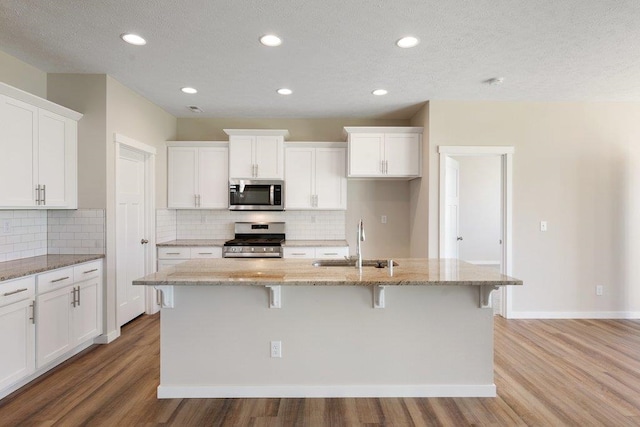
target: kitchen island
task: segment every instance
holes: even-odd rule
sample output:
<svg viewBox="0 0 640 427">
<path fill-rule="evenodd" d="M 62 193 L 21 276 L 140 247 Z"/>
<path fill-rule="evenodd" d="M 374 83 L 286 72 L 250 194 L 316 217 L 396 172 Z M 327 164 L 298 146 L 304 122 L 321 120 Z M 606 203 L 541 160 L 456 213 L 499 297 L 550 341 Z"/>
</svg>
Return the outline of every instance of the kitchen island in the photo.
<svg viewBox="0 0 640 427">
<path fill-rule="evenodd" d="M 190 261 L 134 281 L 134 285 L 154 286 L 162 291 L 163 306 L 161 314 L 161 377 L 157 396 L 161 398 L 204 397 L 288 397 L 495 396 L 496 390 L 493 381 L 493 313 L 490 307 L 490 292 L 500 286 L 522 285 L 521 281 L 501 274 L 491 269 L 453 260 L 398 259 L 394 268 L 315 267 L 312 260 L 268 259 L 207 259 Z"/>
</svg>

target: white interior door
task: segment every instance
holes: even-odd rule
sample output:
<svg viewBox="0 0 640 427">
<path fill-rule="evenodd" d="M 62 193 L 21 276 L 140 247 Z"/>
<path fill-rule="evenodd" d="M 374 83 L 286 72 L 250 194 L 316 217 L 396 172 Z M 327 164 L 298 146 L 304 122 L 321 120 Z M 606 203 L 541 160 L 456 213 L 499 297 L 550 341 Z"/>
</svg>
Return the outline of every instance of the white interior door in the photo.
<svg viewBox="0 0 640 427">
<path fill-rule="evenodd" d="M 446 169 L 445 178 L 446 176 L 445 189 L 445 215 L 444 219 L 445 223 L 444 249 L 444 258 L 459 258 L 459 230 L 459 163 L 451 157 L 447 157 L 445 165 Z"/>
<path fill-rule="evenodd" d="M 131 281 L 145 275 L 145 260 L 148 246 L 145 242 L 145 154 L 122 146 L 118 160 L 117 172 L 116 252 L 117 264 L 116 274 L 118 310 L 117 315 L 118 325 L 121 326 L 141 314 L 145 312 L 145 288 L 141 286 L 133 286 Z"/>
</svg>

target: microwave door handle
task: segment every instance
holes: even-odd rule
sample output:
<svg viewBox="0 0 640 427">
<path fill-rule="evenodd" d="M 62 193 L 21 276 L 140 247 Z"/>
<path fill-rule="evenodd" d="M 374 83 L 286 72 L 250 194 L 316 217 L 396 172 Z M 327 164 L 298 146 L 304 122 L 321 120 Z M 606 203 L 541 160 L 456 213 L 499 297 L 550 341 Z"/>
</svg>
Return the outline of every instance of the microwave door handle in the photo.
<svg viewBox="0 0 640 427">
<path fill-rule="evenodd" d="M 275 201 L 274 194 L 274 189 L 275 185 L 270 185 L 269 202 L 270 205 L 274 205 Z"/>
</svg>

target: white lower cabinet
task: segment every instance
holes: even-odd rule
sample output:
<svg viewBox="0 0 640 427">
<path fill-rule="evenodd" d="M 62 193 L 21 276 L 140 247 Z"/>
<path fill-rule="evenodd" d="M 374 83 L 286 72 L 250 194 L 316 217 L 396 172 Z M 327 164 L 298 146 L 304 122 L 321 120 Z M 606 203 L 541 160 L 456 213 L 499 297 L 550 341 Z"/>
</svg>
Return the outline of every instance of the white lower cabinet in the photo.
<svg viewBox="0 0 640 427">
<path fill-rule="evenodd" d="M 191 259 L 222 258 L 222 248 L 217 246 L 211 247 L 158 247 L 158 253 L 157 270 L 160 271 L 164 269 L 181 263 Z"/>
<path fill-rule="evenodd" d="M 95 261 L 74 267 L 47 273 L 38 276 L 38 294 L 36 298 L 37 349 L 36 353 L 37 367 L 39 368 L 46 365 L 72 349 L 100 335 L 102 328 L 101 304 L 102 296 L 102 261 Z M 56 283 L 63 283 L 59 288 L 52 290 Z M 67 280 L 72 280 L 71 285 L 67 284 Z M 60 276 L 54 280 L 50 278 Z"/>
<path fill-rule="evenodd" d="M 349 253 L 348 246 L 324 247 L 283 247 L 283 258 L 318 259 L 342 259 L 350 254 Z"/>
<path fill-rule="evenodd" d="M 0 283 L 0 340 L 2 347 L 0 354 L 0 399 L 30 380 L 45 372 L 93 343 L 93 339 L 102 333 L 102 295 L 103 289 L 102 260 L 97 260 Z"/>
<path fill-rule="evenodd" d="M 9 386 L 32 374 L 35 370 L 35 326 L 33 317 L 35 289 L 35 277 L 31 277 L 5 282 L 0 286 L 0 340 L 3 344 L 0 353 L 0 390 Z"/>
</svg>

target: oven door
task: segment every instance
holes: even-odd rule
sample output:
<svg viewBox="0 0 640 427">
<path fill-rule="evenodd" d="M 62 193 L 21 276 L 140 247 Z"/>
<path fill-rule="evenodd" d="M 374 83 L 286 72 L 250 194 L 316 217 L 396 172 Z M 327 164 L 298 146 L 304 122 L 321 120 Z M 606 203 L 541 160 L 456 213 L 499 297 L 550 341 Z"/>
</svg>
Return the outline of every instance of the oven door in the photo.
<svg viewBox="0 0 640 427">
<path fill-rule="evenodd" d="M 284 191 L 284 186 L 282 181 L 266 181 L 244 180 L 230 180 L 229 193 L 229 210 L 284 210 L 284 201 L 283 197 Z"/>
</svg>

